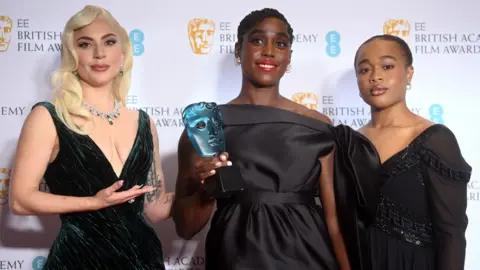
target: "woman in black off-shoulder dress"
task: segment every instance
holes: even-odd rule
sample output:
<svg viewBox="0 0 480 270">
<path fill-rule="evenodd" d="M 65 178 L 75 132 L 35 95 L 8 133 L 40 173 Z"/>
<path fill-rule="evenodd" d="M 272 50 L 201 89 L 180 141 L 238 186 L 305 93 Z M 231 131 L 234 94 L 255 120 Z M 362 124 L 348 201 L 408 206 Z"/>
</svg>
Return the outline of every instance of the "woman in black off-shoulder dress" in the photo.
<svg viewBox="0 0 480 270">
<path fill-rule="evenodd" d="M 204 196 L 200 183 L 220 159 L 199 159 L 184 132 L 179 143 L 179 172 L 176 187 L 176 200 L 173 207 L 173 216 L 178 234 L 189 240 L 206 225 L 216 204 L 206 241 L 206 270 L 244 270 L 248 269 L 283 270 L 300 269 L 304 270 L 369 269 L 362 226 L 373 220 L 378 200 L 378 183 L 371 175 L 381 165 L 374 148 L 366 138 L 345 126 L 333 127 L 326 116 L 282 97 L 279 92 L 279 82 L 290 62 L 293 31 L 283 15 L 271 8 L 258 11 L 254 11 L 243 19 L 238 29 L 239 40 L 236 46 L 236 61 L 240 64 L 243 75 L 242 89 L 239 96 L 227 104 L 219 106 L 224 119 L 223 124 L 226 140 L 226 148 L 231 162 L 239 168 L 247 187 L 243 192 L 226 199 L 212 200 Z M 199 180 L 196 176 L 196 172 L 207 172 Z M 320 197 L 323 207 L 316 203 L 316 197 Z"/>
</svg>

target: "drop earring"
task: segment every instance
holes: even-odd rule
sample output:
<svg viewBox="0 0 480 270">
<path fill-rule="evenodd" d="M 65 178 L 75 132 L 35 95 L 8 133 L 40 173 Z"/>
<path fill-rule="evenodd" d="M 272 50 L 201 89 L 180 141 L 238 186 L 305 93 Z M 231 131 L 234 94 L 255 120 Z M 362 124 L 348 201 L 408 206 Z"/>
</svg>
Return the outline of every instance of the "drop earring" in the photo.
<svg viewBox="0 0 480 270">
<path fill-rule="evenodd" d="M 121 69 L 119 73 L 120 76 L 123 76 L 124 74 L 123 69 L 122 71 L 123 67 L 123 62 L 121 65 Z"/>
<path fill-rule="evenodd" d="M 408 83 L 406 89 L 407 91 L 411 89 L 411 83 Z"/>
<path fill-rule="evenodd" d="M 235 57 L 234 60 L 234 62 L 235 66 L 239 66 L 241 62 L 239 57 Z"/>
</svg>

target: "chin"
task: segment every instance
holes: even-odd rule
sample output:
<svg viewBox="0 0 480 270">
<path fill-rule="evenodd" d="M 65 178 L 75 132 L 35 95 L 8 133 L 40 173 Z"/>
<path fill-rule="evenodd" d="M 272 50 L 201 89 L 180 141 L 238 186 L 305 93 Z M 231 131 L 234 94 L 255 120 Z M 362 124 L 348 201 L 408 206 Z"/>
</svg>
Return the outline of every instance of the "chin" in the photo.
<svg viewBox="0 0 480 270">
<path fill-rule="evenodd" d="M 274 78 L 270 76 L 261 76 L 263 77 L 258 77 L 253 79 L 254 84 L 258 87 L 269 87 L 280 84 L 279 83 L 279 79 L 278 78 Z"/>
<path fill-rule="evenodd" d="M 87 81 L 91 86 L 98 87 L 104 86 L 110 83 L 114 80 L 114 77 L 105 75 L 106 76 L 100 76 L 90 77 L 88 81 Z"/>
<path fill-rule="evenodd" d="M 385 99 L 378 99 L 376 100 L 370 100 L 370 101 L 366 103 L 369 104 L 372 109 L 379 110 L 383 110 L 388 108 L 398 103 L 391 100 Z"/>
</svg>

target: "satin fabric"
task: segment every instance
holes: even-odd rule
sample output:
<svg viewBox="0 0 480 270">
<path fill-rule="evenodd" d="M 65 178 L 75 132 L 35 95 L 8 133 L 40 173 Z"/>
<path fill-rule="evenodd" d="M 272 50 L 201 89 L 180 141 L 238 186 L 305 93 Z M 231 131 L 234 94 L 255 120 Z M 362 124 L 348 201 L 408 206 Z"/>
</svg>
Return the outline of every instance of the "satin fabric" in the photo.
<svg viewBox="0 0 480 270">
<path fill-rule="evenodd" d="M 69 269 L 95 270 L 104 269 L 164 269 L 162 246 L 154 231 L 148 224 L 143 215 L 144 195 L 135 199 L 134 203 L 125 203 L 95 211 L 60 214 L 61 228 L 51 248 L 43 270 Z M 151 133 L 149 117 L 145 112 L 140 110 L 137 133 L 134 144 L 119 177 L 116 175 L 110 163 L 100 149 L 90 137 L 77 134 L 68 129 L 59 119 L 54 107 L 51 103 L 41 102 L 34 106 L 43 106 L 48 109 L 55 125 L 59 141 L 60 149 L 56 159 L 48 166 L 44 176 L 46 182 L 52 194 L 82 197 L 93 196 L 99 191 L 111 185 L 118 180 L 124 180 L 124 184 L 119 191 L 128 190 L 135 185 L 142 185 L 146 183 L 148 171 L 153 160 L 153 141 Z"/>
<path fill-rule="evenodd" d="M 336 146 L 335 165 L 335 192 L 337 212 L 349 259 L 352 269 L 371 270 L 370 254 L 368 253 L 369 245 L 366 235 L 368 227 L 373 224 L 380 199 L 380 190 L 379 171 L 381 166 L 381 162 L 378 154 L 375 148 L 367 138 L 345 125 L 339 125 L 334 128 Z"/>
<path fill-rule="evenodd" d="M 327 154 L 336 148 L 335 163 L 335 190 L 341 226 L 352 262 L 353 269 L 363 269 L 363 251 L 368 250 L 360 239 L 361 229 L 372 221 L 378 199 L 378 186 L 373 175 L 379 164 L 378 156 L 366 139 L 347 127 L 334 127 L 318 120 L 277 108 L 255 105 L 220 105 L 224 120 L 227 148 L 232 162 L 239 167 L 248 188 L 242 193 L 226 200 L 217 200 L 217 209 L 213 216 L 207 237 L 206 250 L 206 270 L 221 270 L 270 269 L 280 270 L 303 269 L 328 270 L 339 269 L 327 229 L 323 209 L 314 199 L 320 193 L 319 178 L 321 172 L 321 165 L 318 158 Z"/>
</svg>

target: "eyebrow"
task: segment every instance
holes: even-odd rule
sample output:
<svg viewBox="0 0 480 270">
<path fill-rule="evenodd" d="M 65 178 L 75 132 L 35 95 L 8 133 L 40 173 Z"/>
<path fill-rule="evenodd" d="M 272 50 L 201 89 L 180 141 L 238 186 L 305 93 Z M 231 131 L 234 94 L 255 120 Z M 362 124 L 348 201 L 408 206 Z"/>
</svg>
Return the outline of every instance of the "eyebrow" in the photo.
<svg viewBox="0 0 480 270">
<path fill-rule="evenodd" d="M 383 60 L 387 59 L 396 60 L 394 61 L 398 60 L 394 57 L 390 55 L 386 55 L 379 58 Z M 370 61 L 366 58 L 364 59 L 363 59 L 360 61 L 359 61 L 357 65 L 361 65 L 361 64 L 369 62 Z"/>
<path fill-rule="evenodd" d="M 249 33 L 249 37 L 250 36 L 257 34 L 265 34 L 267 33 L 263 30 L 256 29 L 252 31 Z M 286 38 L 290 38 L 288 34 L 284 32 L 275 32 L 275 36 L 276 35 L 282 36 Z"/>
<path fill-rule="evenodd" d="M 101 37 L 103 38 L 100 39 L 105 39 L 109 37 L 116 37 L 116 35 L 112 33 L 108 33 L 110 34 L 107 34 Z M 85 36 L 81 36 L 83 37 L 79 37 L 77 40 L 77 41 L 83 39 L 93 41 L 93 38 Z"/>
</svg>

